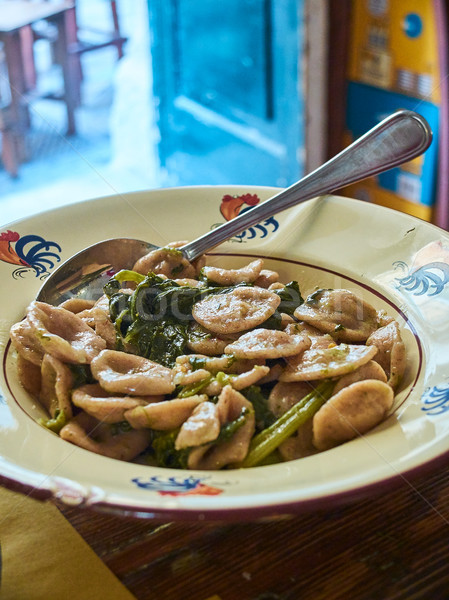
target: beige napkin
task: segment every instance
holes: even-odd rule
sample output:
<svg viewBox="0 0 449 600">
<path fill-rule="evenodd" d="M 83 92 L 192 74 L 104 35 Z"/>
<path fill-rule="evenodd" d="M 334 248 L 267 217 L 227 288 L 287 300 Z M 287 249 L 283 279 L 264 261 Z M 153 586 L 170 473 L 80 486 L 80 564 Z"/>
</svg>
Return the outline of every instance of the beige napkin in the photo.
<svg viewBox="0 0 449 600">
<path fill-rule="evenodd" d="M 0 487 L 0 538 L 2 562 L 2 574 L 0 592 L 0 600 L 46 600 L 70 598 L 70 600 L 96 600 L 103 598 L 110 600 L 135 600 L 134 596 L 124 587 L 53 504 L 34 500 L 21 494 L 15 493 Z"/>
</svg>

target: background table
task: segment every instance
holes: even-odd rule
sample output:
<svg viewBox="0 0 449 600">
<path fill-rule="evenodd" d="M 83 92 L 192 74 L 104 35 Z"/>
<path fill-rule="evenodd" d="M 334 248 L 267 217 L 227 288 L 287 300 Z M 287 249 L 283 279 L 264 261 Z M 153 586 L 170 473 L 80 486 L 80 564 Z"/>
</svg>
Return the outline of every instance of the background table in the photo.
<svg viewBox="0 0 449 600">
<path fill-rule="evenodd" d="M 436 600 L 449 598 L 449 468 L 410 482 L 404 479 L 398 488 L 382 495 L 323 511 L 263 522 L 247 523 L 161 523 L 100 514 L 88 510 L 60 507 L 63 513 L 104 562 L 139 600 L 325 600 L 365 599 L 370 600 Z"/>
</svg>

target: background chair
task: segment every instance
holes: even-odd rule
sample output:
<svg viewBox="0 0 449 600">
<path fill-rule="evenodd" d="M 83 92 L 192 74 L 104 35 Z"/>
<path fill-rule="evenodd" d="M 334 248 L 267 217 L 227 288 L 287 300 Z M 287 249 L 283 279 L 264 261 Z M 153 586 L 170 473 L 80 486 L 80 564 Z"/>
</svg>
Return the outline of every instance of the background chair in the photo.
<svg viewBox="0 0 449 600">
<path fill-rule="evenodd" d="M 118 60 L 123 56 L 123 47 L 127 40 L 121 33 L 116 0 L 104 0 L 110 12 L 109 22 L 103 27 L 86 27 L 78 17 L 78 12 L 84 0 L 68 3 L 72 8 L 64 11 L 62 18 L 60 8 L 62 0 L 29 0 L 19 2 L 8 0 L 8 4 L 20 11 L 23 23 L 14 33 L 20 41 L 14 52 L 8 51 L 8 61 L 0 55 L 0 67 L 4 72 L 3 82 L 10 82 L 0 92 L 0 132 L 2 140 L 2 159 L 5 169 L 13 176 L 17 176 L 18 166 L 25 158 L 25 135 L 31 124 L 28 108 L 29 103 L 39 96 L 38 87 L 38 74 L 36 68 L 35 45 L 38 40 L 45 40 L 49 43 L 53 62 L 61 67 L 62 91 L 57 90 L 44 93 L 43 98 L 62 101 L 67 105 L 67 135 L 76 133 L 75 108 L 81 104 L 82 63 L 81 58 L 84 53 L 111 46 L 116 46 Z M 37 5 L 51 5 L 55 6 L 55 16 L 51 11 L 43 11 L 49 18 L 28 19 L 23 15 L 25 6 L 30 5 L 30 12 L 36 13 Z M 9 32 L 5 30 L 5 36 L 9 36 Z"/>
<path fill-rule="evenodd" d="M 111 24 L 107 29 L 87 26 L 85 24 L 77 25 L 77 40 L 70 48 L 70 52 L 76 55 L 81 55 L 84 53 L 110 46 L 115 46 L 117 49 L 118 59 L 122 58 L 123 54 L 123 47 L 127 40 L 121 33 L 119 18 L 116 0 L 104 0 L 108 2 L 110 8 Z M 78 0 L 76 4 L 80 5 L 83 0 Z"/>
<path fill-rule="evenodd" d="M 76 0 L 74 17 L 68 28 L 69 38 L 67 48 L 68 53 L 74 58 L 77 66 L 79 80 L 78 88 L 83 77 L 81 57 L 85 53 L 111 46 L 115 46 L 117 50 L 117 59 L 123 58 L 123 47 L 127 40 L 122 34 L 116 0 L 104 0 L 105 4 L 109 5 L 110 14 L 109 21 L 105 26 L 94 27 L 81 21 L 78 14 L 82 12 L 82 3 L 90 0 Z M 31 32 L 23 31 L 23 46 L 28 47 L 38 40 L 45 40 L 49 42 L 54 63 L 59 63 L 65 58 L 56 56 L 57 52 L 55 51 L 58 33 L 51 21 L 45 20 L 33 24 Z M 28 50 L 29 62 L 24 67 L 28 85 L 32 90 L 36 84 L 36 71 L 34 63 L 32 50 Z M 51 99 L 59 99 L 56 94 L 46 96 Z M 81 103 L 81 93 L 79 90 L 77 104 Z M 56 0 L 37 0 L 39 1 L 50 2 Z"/>
</svg>

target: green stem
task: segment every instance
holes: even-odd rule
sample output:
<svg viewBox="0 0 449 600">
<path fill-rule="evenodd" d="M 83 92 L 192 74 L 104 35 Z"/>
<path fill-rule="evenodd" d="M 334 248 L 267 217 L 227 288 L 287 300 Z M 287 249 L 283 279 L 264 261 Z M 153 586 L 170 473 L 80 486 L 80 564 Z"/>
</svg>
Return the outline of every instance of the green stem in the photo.
<svg viewBox="0 0 449 600">
<path fill-rule="evenodd" d="M 179 393 L 178 392 L 177 398 L 185 398 L 193 396 L 198 394 L 212 382 L 213 378 L 212 374 L 207 377 L 195 383 L 190 384 L 183 386 Z"/>
<path fill-rule="evenodd" d="M 317 387 L 293 406 L 269 427 L 265 429 L 255 436 L 251 442 L 247 456 L 239 466 L 242 467 L 252 467 L 257 465 L 266 457 L 275 450 L 286 440 L 303 424 L 314 415 L 325 402 L 330 398 L 335 383 L 327 380 L 317 385 Z"/>
<path fill-rule="evenodd" d="M 114 279 L 118 280 L 119 282 L 128 281 L 132 281 L 138 284 L 142 282 L 145 278 L 145 275 L 136 272 L 131 270 L 122 269 L 114 275 Z"/>
</svg>

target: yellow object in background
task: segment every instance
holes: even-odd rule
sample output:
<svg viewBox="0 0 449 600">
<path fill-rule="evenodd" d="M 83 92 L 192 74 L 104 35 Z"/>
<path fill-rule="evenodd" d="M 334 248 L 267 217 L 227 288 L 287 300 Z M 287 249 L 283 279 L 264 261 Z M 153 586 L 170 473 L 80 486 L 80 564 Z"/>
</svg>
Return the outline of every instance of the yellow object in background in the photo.
<svg viewBox="0 0 449 600">
<path fill-rule="evenodd" d="M 423 156 L 377 177 L 351 186 L 344 191 L 349 195 L 399 210 L 430 221 L 432 217 L 435 202 L 438 156 L 438 137 L 440 121 L 440 106 L 442 99 L 436 4 L 434 0 L 353 0 L 352 7 L 348 69 L 348 83 L 345 145 L 350 143 L 395 110 L 404 109 L 415 110 L 427 119 L 434 133 L 433 143 Z"/>
<path fill-rule="evenodd" d="M 351 35 L 351 45 L 348 76 L 351 81 L 357 81 L 426 100 L 438 104 L 441 100 L 439 59 L 435 20 L 434 4 L 432 0 L 385 0 L 381 1 L 355 0 L 353 4 Z"/>
</svg>

